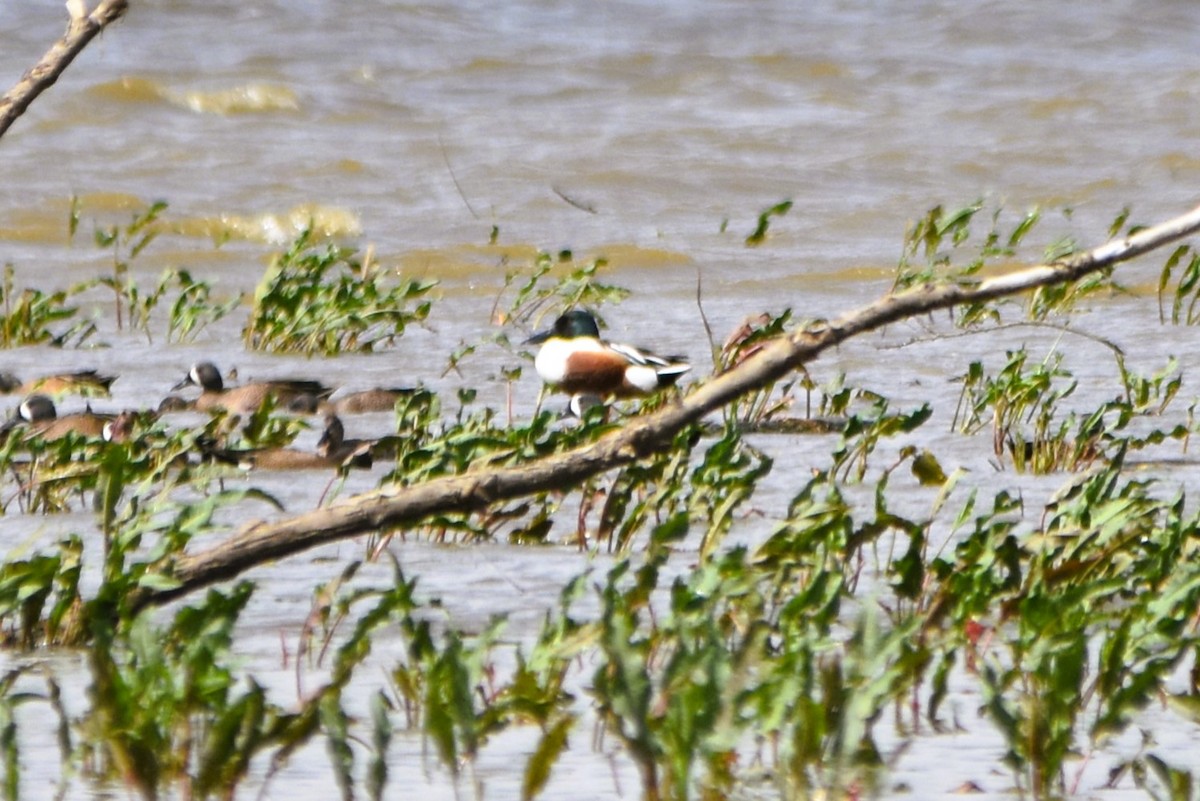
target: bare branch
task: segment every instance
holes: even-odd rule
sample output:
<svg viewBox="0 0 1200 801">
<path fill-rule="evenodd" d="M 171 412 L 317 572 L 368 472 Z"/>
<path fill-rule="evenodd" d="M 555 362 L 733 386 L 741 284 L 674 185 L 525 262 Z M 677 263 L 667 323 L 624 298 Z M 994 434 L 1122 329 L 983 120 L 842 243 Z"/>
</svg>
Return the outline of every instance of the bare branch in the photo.
<svg viewBox="0 0 1200 801">
<path fill-rule="evenodd" d="M 82 0 L 71 0 L 66 4 L 71 18 L 66 32 L 45 54 L 40 61 L 25 73 L 15 86 L 0 99 L 0 137 L 4 134 L 38 96 L 53 84 L 85 46 L 109 24 L 122 16 L 127 9 L 127 0 L 103 0 L 91 14 L 87 14 Z"/>
<path fill-rule="evenodd" d="M 887 296 L 831 322 L 814 324 L 774 342 L 733 369 L 695 389 L 690 395 L 655 412 L 635 419 L 621 429 L 583 447 L 517 467 L 481 470 L 408 487 L 383 489 L 357 496 L 343 505 L 302 514 L 277 522 L 252 524 L 210 550 L 180 557 L 168 570 L 179 583 L 174 589 L 146 592 L 134 600 L 135 608 L 164 602 L 218 581 L 232 578 L 253 567 L 324 544 L 367 533 L 411 526 L 436 513 L 481 509 L 493 503 L 545 491 L 569 488 L 595 475 L 630 463 L 669 442 L 679 430 L 744 394 L 784 377 L 787 373 L 853 337 L 901 319 L 963 304 L 990 300 L 1052 284 L 1068 282 L 1171 243 L 1200 230 L 1200 207 L 1184 215 L 1065 260 L 974 283 L 929 283 Z"/>
</svg>

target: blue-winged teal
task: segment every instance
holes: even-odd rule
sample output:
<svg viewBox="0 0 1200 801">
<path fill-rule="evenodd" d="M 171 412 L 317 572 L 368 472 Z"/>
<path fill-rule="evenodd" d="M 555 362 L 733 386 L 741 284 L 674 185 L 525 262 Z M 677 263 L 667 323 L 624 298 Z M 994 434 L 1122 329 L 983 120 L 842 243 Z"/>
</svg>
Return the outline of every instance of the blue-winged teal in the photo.
<svg viewBox="0 0 1200 801">
<path fill-rule="evenodd" d="M 160 414 L 191 411 L 196 410 L 196 401 L 187 399 L 175 394 L 165 396 L 159 404 L 156 411 Z"/>
<path fill-rule="evenodd" d="M 72 395 L 108 397 L 111 393 L 111 385 L 117 380 L 116 376 L 103 375 L 94 370 L 81 370 L 47 375 L 26 381 L 22 381 L 10 372 L 0 372 L 0 393 L 27 395 L 38 393 L 54 396 Z"/>
<path fill-rule="evenodd" d="M 60 439 L 71 433 L 88 438 L 101 438 L 105 436 L 107 426 L 116 418 L 112 415 L 100 414 L 88 410 L 59 417 L 53 400 L 49 396 L 42 394 L 33 394 L 22 401 L 14 418 L 6 423 L 3 428 L 5 433 L 23 424 L 29 434 L 50 441 Z"/>
<path fill-rule="evenodd" d="M 200 411 L 223 409 L 233 413 L 249 413 L 258 409 L 268 397 L 273 398 L 279 409 L 300 413 L 315 413 L 320 402 L 328 398 L 334 390 L 316 381 L 304 380 L 270 380 L 251 383 L 226 389 L 219 369 L 212 362 L 199 362 L 191 368 L 185 378 L 172 388 L 172 393 L 188 386 L 199 386 L 202 392 L 191 407 Z"/>
<path fill-rule="evenodd" d="M 106 441 L 118 443 L 127 442 L 131 440 L 134 428 L 138 419 L 138 413 L 126 410 L 119 413 L 104 425 L 102 432 L 102 436 Z"/>
<path fill-rule="evenodd" d="M 332 397 L 320 404 L 319 411 L 328 414 L 359 414 L 392 411 L 398 401 L 416 392 L 417 388 L 375 388 L 350 392 L 339 397 Z"/>
<path fill-rule="evenodd" d="M 209 460 L 238 466 L 243 469 L 255 469 L 273 471 L 355 468 L 366 468 L 371 466 L 370 442 L 355 440 L 345 441 L 341 422 L 336 417 L 326 418 L 326 428 L 314 452 L 305 451 L 288 447 L 271 447 L 243 449 L 216 447 L 209 443 L 200 443 L 203 456 Z"/>
<path fill-rule="evenodd" d="M 374 442 L 370 440 L 354 439 L 347 439 L 340 419 L 335 414 L 327 414 L 325 418 L 325 428 L 323 434 L 316 447 L 316 452 L 338 466 L 370 467 L 373 462 L 373 454 Z"/>
<path fill-rule="evenodd" d="M 661 357 L 635 347 L 601 340 L 595 318 L 584 310 L 572 310 L 557 318 L 553 327 L 526 340 L 526 344 L 542 344 L 535 359 L 535 369 L 546 384 L 568 394 L 608 397 L 628 397 L 648 394 L 675 383 L 691 366 L 683 356 Z"/>
<path fill-rule="evenodd" d="M 272 448 L 238 449 L 208 448 L 203 449 L 203 456 L 212 461 L 233 465 L 245 470 L 259 469 L 272 471 L 326 469 L 331 467 L 329 461 L 314 453 L 291 448 L 278 447 Z"/>
</svg>

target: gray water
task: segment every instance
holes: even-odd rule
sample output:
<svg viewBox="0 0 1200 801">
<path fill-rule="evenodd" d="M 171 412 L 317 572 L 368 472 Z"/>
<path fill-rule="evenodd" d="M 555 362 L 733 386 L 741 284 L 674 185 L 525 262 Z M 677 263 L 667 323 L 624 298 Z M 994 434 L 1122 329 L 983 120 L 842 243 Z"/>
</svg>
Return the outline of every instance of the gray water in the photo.
<svg viewBox="0 0 1200 801">
<path fill-rule="evenodd" d="M 490 317 L 507 271 L 538 249 L 609 258 L 608 280 L 634 289 L 632 299 L 606 311 L 610 336 L 692 355 L 704 373 L 707 342 L 696 299 L 698 281 L 707 317 L 719 338 L 750 314 L 792 308 L 798 317 L 833 317 L 887 291 L 905 229 L 932 205 L 960 206 L 979 199 L 1015 218 L 1036 205 L 1052 210 L 1034 242 L 1068 236 L 1097 245 L 1122 207 L 1147 224 L 1194 207 L 1200 166 L 1200 5 L 1176 0 L 1077 3 L 817 2 L 402 2 L 133 0 L 127 17 L 95 41 L 1 141 L 0 244 L 21 285 L 63 286 L 110 271 L 112 256 L 91 246 L 91 227 L 127 222 L 134 209 L 164 198 L 172 229 L 135 261 L 134 276 L 149 282 L 166 266 L 186 267 L 227 293 L 253 289 L 267 257 L 307 225 L 373 251 L 381 264 L 442 281 L 430 321 L 378 355 L 312 361 L 250 353 L 240 347 L 238 314 L 183 347 L 105 329 L 103 350 L 25 348 L 3 354 L 0 367 L 24 375 L 94 366 L 119 374 L 111 407 L 153 405 L 197 358 L 211 358 L 247 377 L 312 373 L 348 388 L 423 382 L 438 390 L 477 386 L 481 402 L 501 407 L 507 397 L 499 368 L 519 364 L 511 353 L 486 345 L 463 362 L 463 376 L 443 373 L 453 349 L 495 333 Z M 507 611 L 514 639 L 532 634 L 563 583 L 591 561 L 573 547 L 526 550 L 497 545 L 453 547 L 412 540 L 391 546 L 428 595 L 444 599 L 453 623 L 468 629 Z M 841 349 L 811 367 L 819 384 L 845 370 L 851 384 L 880 390 L 902 409 L 929 400 L 940 412 L 921 437 L 946 431 L 959 386 L 950 382 L 972 358 L 994 365 L 1023 340 L 1047 352 L 1057 337 L 1032 332 L 907 344 L 924 333 L 913 323 Z M 260 587 L 239 643 L 249 670 L 286 702 L 298 692 L 289 660 L 316 582 L 331 579 L 363 545 L 345 543 L 255 571 Z M 966 695 L 958 699 L 964 732 L 917 742 L 898 762 L 886 786 L 937 798 L 972 780 L 991 798 L 1006 797 L 1012 777 L 995 772 L 1003 745 Z M 1193 330 L 1158 327 L 1152 289 L 1162 262 L 1149 258 L 1120 269 L 1120 278 L 1142 295 L 1109 300 L 1082 324 L 1125 347 L 1131 366 L 1150 373 L 1177 355 L 1187 376 L 1196 370 Z M 61 2 L 0 3 L 0 85 L 12 84 L 66 26 Z M 635 798 L 637 783 L 630 765 L 592 751 L 579 735 L 544 798 Z M 799 442 L 761 441 L 778 461 L 772 479 L 754 501 L 766 514 L 732 536 L 754 542 L 830 446 L 822 437 Z M 393 784 L 429 798 L 455 798 L 453 783 L 407 734 L 397 746 Z M 510 765 L 532 746 L 527 732 L 490 743 L 477 768 L 485 798 L 511 798 L 519 785 Z M 327 798 L 331 781 L 320 745 L 273 779 L 270 797 Z M 1070 343 L 1082 406 L 1109 395 L 1116 369 L 1104 348 Z M 932 447 L 972 471 L 968 483 L 996 486 L 987 439 L 946 436 Z M 29 798 L 58 778 L 52 733 L 24 726 Z M 86 515 L 2 523 L 13 553 L 38 536 L 89 526 Z M 326 481 L 264 476 L 249 481 L 279 494 L 292 512 L 312 507 Z M 1138 745 L 1122 741 L 1081 767 L 1081 797 L 1138 798 L 1134 790 L 1097 791 L 1110 760 Z M 758 249 L 743 245 L 760 212 L 787 198 L 795 204 Z M 1187 763 L 1196 731 L 1155 731 L 1165 755 Z M 530 369 L 514 389 L 517 413 L 528 413 L 539 388 Z M 348 420 L 352 437 L 387 426 L 387 415 Z M 81 233 L 68 242 L 66 221 L 72 196 L 81 203 Z M 76 781 L 71 798 L 123 796 Z M 1047 484 L 1003 473 L 1004 484 L 1046 491 Z M 348 491 L 371 487 L 376 475 L 357 476 Z M 913 493 L 913 509 L 928 509 L 929 497 Z M 64 655 L 59 672 L 82 667 Z"/>
</svg>

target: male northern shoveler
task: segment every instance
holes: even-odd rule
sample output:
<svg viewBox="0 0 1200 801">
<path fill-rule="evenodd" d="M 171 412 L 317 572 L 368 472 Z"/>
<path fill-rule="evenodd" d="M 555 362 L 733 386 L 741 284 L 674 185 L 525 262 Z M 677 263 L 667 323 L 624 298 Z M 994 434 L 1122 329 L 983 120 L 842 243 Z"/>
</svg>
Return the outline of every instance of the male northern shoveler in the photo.
<svg viewBox="0 0 1200 801">
<path fill-rule="evenodd" d="M 591 314 L 582 310 L 571 310 L 559 317 L 552 328 L 534 335 L 525 344 L 542 344 L 535 360 L 535 369 L 546 384 L 574 396 L 629 397 L 648 394 L 674 383 L 691 368 L 685 357 L 679 356 L 662 357 L 632 346 L 600 340 L 597 323 Z"/>
<path fill-rule="evenodd" d="M 202 392 L 192 405 L 195 410 L 204 411 L 223 409 L 235 413 L 248 413 L 257 410 L 269 396 L 273 398 L 278 407 L 284 410 L 299 413 L 315 413 L 320 402 L 328 398 L 335 390 L 316 381 L 306 380 L 268 380 L 226 389 L 219 369 L 212 362 L 199 362 L 191 368 L 185 378 L 173 387 L 172 392 L 191 386 L 199 386 Z"/>
</svg>

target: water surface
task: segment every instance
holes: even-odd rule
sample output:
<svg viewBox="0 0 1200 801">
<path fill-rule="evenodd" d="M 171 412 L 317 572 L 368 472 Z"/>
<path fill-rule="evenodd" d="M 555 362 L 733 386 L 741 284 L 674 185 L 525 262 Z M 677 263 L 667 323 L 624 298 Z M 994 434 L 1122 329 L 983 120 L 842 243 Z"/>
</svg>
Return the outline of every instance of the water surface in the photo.
<svg viewBox="0 0 1200 801">
<path fill-rule="evenodd" d="M 691 355 L 703 369 L 707 347 L 696 292 L 718 337 L 752 313 L 793 308 L 798 317 L 830 317 L 886 292 L 905 229 L 929 207 L 983 201 L 1015 216 L 1036 205 L 1054 209 L 1038 242 L 1069 235 L 1086 245 L 1102 242 L 1110 220 L 1127 204 L 1141 223 L 1164 219 L 1194 206 L 1200 167 L 1200 70 L 1194 57 L 1200 5 L 1165 0 L 1050 4 L 1030 0 L 1002 3 L 707 0 L 703 2 L 400 2 L 135 0 L 126 18 L 96 41 L 0 142 L 6 168 L 0 187 L 0 247 L 22 283 L 64 286 L 111 270 L 111 257 L 88 242 L 92 226 L 126 222 L 137 207 L 164 198 L 172 229 L 134 263 L 134 276 L 151 281 L 165 265 L 186 267 L 229 293 L 254 287 L 266 258 L 307 225 L 373 250 L 381 263 L 443 281 L 429 324 L 377 356 L 305 361 L 244 352 L 232 318 L 185 347 L 105 329 L 108 348 L 81 352 L 31 348 L 4 353 L 0 367 L 24 374 L 95 365 L 120 374 L 112 406 L 155 403 L 197 358 L 211 358 L 248 376 L 312 373 L 351 387 L 421 382 L 438 389 L 475 385 L 484 404 L 505 402 L 499 367 L 515 364 L 512 354 L 484 347 L 456 374 L 443 375 L 451 351 L 493 333 L 490 316 L 506 272 L 540 249 L 611 258 L 610 279 L 635 290 L 631 300 L 606 312 L 612 335 Z M 443 597 L 456 624 L 470 629 L 496 612 L 512 612 L 514 638 L 531 635 L 563 583 L 594 559 L 569 547 L 528 551 L 497 545 L 449 547 L 412 540 L 392 546 L 429 595 Z M 845 370 L 851 384 L 878 389 L 903 408 L 930 400 L 939 414 L 923 433 L 946 432 L 959 387 L 950 381 L 974 357 L 995 363 L 1024 340 L 1045 353 L 1057 335 L 1025 331 L 896 347 L 924 333 L 917 324 L 843 348 L 812 366 L 819 384 Z M 309 610 L 311 584 L 333 577 L 361 545 L 346 543 L 254 572 L 262 586 L 244 624 L 247 667 L 285 699 L 296 693 L 294 667 L 283 657 Z M 1003 743 L 962 696 L 960 735 L 922 739 L 899 760 L 888 786 L 935 798 L 973 780 L 992 798 L 1006 797 L 1011 777 L 979 769 L 999 762 Z M 1126 349 L 1132 366 L 1152 372 L 1172 353 L 1194 370 L 1194 331 L 1158 328 L 1151 297 L 1113 299 L 1085 322 Z M 61 2 L 0 5 L 0 83 L 13 83 L 65 26 Z M 637 782 L 629 766 L 589 750 L 582 735 L 543 797 L 634 797 Z M 733 535 L 748 542 L 763 534 L 831 440 L 761 441 L 778 465 L 756 502 L 767 516 Z M 425 762 L 415 735 L 399 748 L 393 781 L 431 798 L 456 798 L 448 776 Z M 487 798 L 513 796 L 512 754 L 528 751 L 529 738 L 517 733 L 488 747 L 478 771 Z M 274 797 L 327 798 L 329 779 L 319 745 L 312 759 L 296 759 L 271 785 Z M 1069 366 L 1081 380 L 1080 404 L 1108 396 L 1115 368 L 1106 350 L 1076 342 Z M 994 486 L 987 439 L 940 436 L 933 446 Z M 296 511 L 309 507 L 326 481 L 263 478 Z M 795 204 L 758 249 L 743 245 L 760 212 L 786 198 Z M 1107 761 L 1096 757 L 1079 784 L 1084 797 L 1141 797 L 1130 789 L 1100 792 Z M 73 518 L 4 524 L 12 548 L 45 527 L 80 530 Z M 27 783 L 39 788 L 57 777 L 57 763 L 25 750 Z M 1131 287 L 1153 287 L 1160 262 L 1148 258 L 1120 271 Z M 528 414 L 538 389 L 529 369 L 516 389 L 517 411 Z M 82 202 L 81 234 L 68 243 L 66 221 L 71 196 Z M 1157 733 L 1185 761 L 1194 732 Z M 1053 484 L 1005 474 L 1002 481 L 1044 494 Z M 106 797 L 106 791 L 76 783 L 68 797 Z M 382 421 L 354 420 L 363 435 Z"/>
</svg>

